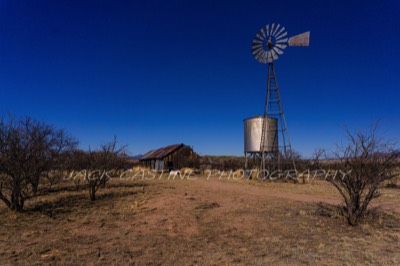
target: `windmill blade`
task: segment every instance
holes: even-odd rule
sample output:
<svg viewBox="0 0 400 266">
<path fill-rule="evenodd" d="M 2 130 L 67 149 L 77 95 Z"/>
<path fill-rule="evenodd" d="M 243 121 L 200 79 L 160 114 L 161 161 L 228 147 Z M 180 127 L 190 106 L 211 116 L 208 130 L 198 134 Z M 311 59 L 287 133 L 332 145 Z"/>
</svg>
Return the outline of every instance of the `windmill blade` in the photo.
<svg viewBox="0 0 400 266">
<path fill-rule="evenodd" d="M 275 38 L 278 40 L 286 36 L 287 34 L 286 30 L 285 32 L 284 32 Z"/>
<path fill-rule="evenodd" d="M 255 59 L 259 61 L 259 58 L 263 55 L 260 55 L 264 52 L 260 51 L 262 52 L 259 52 L 253 55 Z"/>
<path fill-rule="evenodd" d="M 252 52 L 253 56 L 255 56 L 261 52 L 263 52 L 263 50 L 261 49 L 256 49 L 258 50 L 253 50 Z"/>
<path fill-rule="evenodd" d="M 259 49 L 257 50 L 252 51 L 253 56 L 256 57 L 261 53 L 264 51 L 261 49 Z"/>
<path fill-rule="evenodd" d="M 261 28 L 261 32 L 264 38 L 266 38 L 266 34 L 265 33 L 264 28 Z"/>
<path fill-rule="evenodd" d="M 275 48 L 274 46 L 273 51 L 280 55 L 284 54 L 282 53 L 284 52 L 276 47 Z"/>
<path fill-rule="evenodd" d="M 286 39 L 281 39 L 276 41 L 277 44 L 284 43 L 286 43 L 288 40 L 288 38 L 284 38 Z"/>
<path fill-rule="evenodd" d="M 267 61 L 267 54 L 268 52 L 267 51 L 263 51 L 262 56 L 263 63 L 266 63 Z"/>
<path fill-rule="evenodd" d="M 279 30 L 280 31 L 276 33 L 276 37 L 277 35 L 276 39 L 279 39 L 281 37 L 279 36 L 285 29 L 285 27 L 283 27 Z"/>
<path fill-rule="evenodd" d="M 274 60 L 273 56 L 271 52 L 268 52 L 268 57 L 266 61 L 269 63 L 272 63 Z"/>
<path fill-rule="evenodd" d="M 257 43 L 261 44 L 264 42 L 260 40 L 259 40 L 255 38 L 254 40 L 253 38 L 253 44 Z"/>
<path fill-rule="evenodd" d="M 272 36 L 277 36 L 274 34 L 276 34 L 280 26 L 280 24 L 278 24 L 273 33 Z"/>
<path fill-rule="evenodd" d="M 265 55 L 264 57 L 263 52 L 258 55 L 256 60 L 261 63 L 265 63 Z"/>
<path fill-rule="evenodd" d="M 256 50 L 255 52 L 254 50 L 254 55 L 257 57 L 261 55 L 262 55 L 263 51 L 264 50 Z"/>
<path fill-rule="evenodd" d="M 266 61 L 268 62 L 272 62 L 271 52 L 269 51 L 268 51 L 264 54 L 266 54 Z"/>
<path fill-rule="evenodd" d="M 276 44 L 274 45 L 282 50 L 283 50 L 288 46 L 285 44 L 277 44 L 279 43 Z"/>
<path fill-rule="evenodd" d="M 263 52 L 263 51 L 264 50 L 261 49 L 253 51 L 253 55 L 257 60 L 258 58 Z"/>
<path fill-rule="evenodd" d="M 309 31 L 304 33 L 291 37 L 288 42 L 289 46 L 309 46 L 310 31 L 309 33 Z"/>
<path fill-rule="evenodd" d="M 266 27 L 266 34 L 268 38 L 269 35 L 269 23 Z"/>
<path fill-rule="evenodd" d="M 263 49 L 263 45 L 259 43 L 253 43 L 252 46 L 252 50 L 261 49 Z"/>
<path fill-rule="evenodd" d="M 260 40 L 264 40 L 264 39 L 258 32 L 256 35 Z"/>
<path fill-rule="evenodd" d="M 253 53 L 254 58 L 258 61 L 261 61 L 259 60 L 260 56 L 260 53 L 254 53 L 256 54 Z"/>
<path fill-rule="evenodd" d="M 262 63 L 265 61 L 265 52 L 262 51 L 260 52 L 256 55 L 256 60 L 257 60 Z"/>
<path fill-rule="evenodd" d="M 253 40 L 253 42 L 258 41 L 259 43 L 263 43 L 263 39 L 260 39 L 257 35 Z"/>
<path fill-rule="evenodd" d="M 272 36 L 272 34 L 274 31 L 274 29 L 275 23 L 272 23 L 270 31 L 270 36 Z"/>
<path fill-rule="evenodd" d="M 274 50 L 271 50 L 272 57 L 275 61 L 276 60 L 279 58 L 277 54 Z"/>
<path fill-rule="evenodd" d="M 252 49 L 255 49 L 262 48 L 262 44 L 260 43 L 253 43 L 252 45 Z"/>
<path fill-rule="evenodd" d="M 261 48 L 257 48 L 259 49 L 253 49 L 252 52 L 253 56 L 257 55 L 258 54 L 264 50 Z"/>
</svg>

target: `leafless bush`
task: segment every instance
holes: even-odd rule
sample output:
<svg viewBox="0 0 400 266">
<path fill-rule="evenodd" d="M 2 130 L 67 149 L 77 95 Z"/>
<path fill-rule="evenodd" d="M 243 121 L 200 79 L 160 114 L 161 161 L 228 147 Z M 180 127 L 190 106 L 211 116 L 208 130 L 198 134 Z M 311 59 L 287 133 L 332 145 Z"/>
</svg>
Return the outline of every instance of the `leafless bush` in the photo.
<svg viewBox="0 0 400 266">
<path fill-rule="evenodd" d="M 321 162 L 322 158 L 326 157 L 326 153 L 324 149 L 320 148 L 319 148 L 314 151 L 314 152 L 311 158 L 309 159 L 305 159 L 301 160 L 301 162 L 296 161 L 296 167 L 299 173 L 299 177 L 303 178 L 302 179 L 302 183 L 304 184 L 308 181 L 305 180 L 310 177 L 311 173 L 315 173 L 321 170 L 323 167 Z M 311 183 L 313 183 L 315 178 L 311 178 Z"/>
<path fill-rule="evenodd" d="M 387 184 L 386 182 L 386 187 L 391 188 L 395 188 L 399 189 L 400 187 L 400 160 L 398 160 L 396 169 L 394 170 L 398 173 L 398 177 L 396 177 L 390 180 L 388 180 Z"/>
<path fill-rule="evenodd" d="M 357 225 L 361 219 L 365 216 L 369 204 L 371 200 L 380 196 L 378 189 L 383 182 L 395 178 L 399 174 L 395 171 L 396 165 L 396 160 L 400 153 L 394 149 L 394 145 L 377 137 L 377 124 L 367 133 L 358 131 L 353 133 L 346 129 L 348 142 L 340 146 L 336 155 L 338 160 L 335 167 L 345 174 L 340 177 L 329 177 L 327 180 L 336 187 L 345 202 L 344 211 L 347 220 L 350 225 Z"/>
<path fill-rule="evenodd" d="M 124 168 L 127 162 L 127 157 L 124 152 L 125 148 L 126 147 L 116 148 L 117 142 L 115 136 L 112 142 L 101 145 L 100 149 L 95 151 L 90 150 L 84 154 L 84 162 L 86 170 L 84 173 L 85 180 L 88 185 L 90 199 L 95 200 L 97 191 L 100 187 L 104 187 L 107 181 L 111 177 L 110 175 L 115 169 L 119 169 Z"/>
<path fill-rule="evenodd" d="M 47 185 L 48 183 L 48 188 L 51 189 L 53 185 L 57 184 L 63 179 L 64 175 L 63 175 L 61 170 L 51 170 L 46 172 L 43 174 L 44 180 L 45 178 Z"/>
<path fill-rule="evenodd" d="M 0 172 L 1 176 L 0 183 L 0 199 L 11 209 L 17 211 L 21 211 L 28 196 L 30 191 L 36 193 L 38 189 L 40 178 L 44 172 L 48 171 L 57 165 L 60 155 L 75 147 L 77 142 L 66 134 L 63 130 L 57 130 L 52 126 L 32 119 L 28 117 L 25 118 L 15 119 L 11 116 L 3 116 L 0 120 Z"/>
</svg>

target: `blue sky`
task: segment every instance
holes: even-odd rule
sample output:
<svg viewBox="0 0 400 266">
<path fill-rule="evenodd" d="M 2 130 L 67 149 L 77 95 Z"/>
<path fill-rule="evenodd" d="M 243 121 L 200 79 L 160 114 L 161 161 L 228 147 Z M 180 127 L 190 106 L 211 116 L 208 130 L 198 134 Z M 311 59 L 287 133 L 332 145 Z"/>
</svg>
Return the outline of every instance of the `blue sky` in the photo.
<svg viewBox="0 0 400 266">
<path fill-rule="evenodd" d="M 382 133 L 388 138 L 399 140 L 400 130 L 400 67 L 400 1 L 250 1 L 86 1 L 42 0 L 32 1 L 0 0 L 0 112 L 31 116 L 65 129 L 79 140 L 81 148 L 95 147 L 111 139 L 115 134 L 121 144 L 127 144 L 129 154 L 140 154 L 154 148 L 176 143 L 191 144 L 200 155 L 243 155 L 243 119 L 263 112 L 267 73 L 267 66 L 257 62 L 251 55 L 251 41 L 262 26 L 274 22 L 284 25 L 291 36 L 311 30 L 311 47 L 289 47 L 275 65 L 293 148 L 308 157 L 317 147 L 331 150 L 344 138 L 343 127 L 366 128 L 375 121 L 380 120 Z"/>
</svg>

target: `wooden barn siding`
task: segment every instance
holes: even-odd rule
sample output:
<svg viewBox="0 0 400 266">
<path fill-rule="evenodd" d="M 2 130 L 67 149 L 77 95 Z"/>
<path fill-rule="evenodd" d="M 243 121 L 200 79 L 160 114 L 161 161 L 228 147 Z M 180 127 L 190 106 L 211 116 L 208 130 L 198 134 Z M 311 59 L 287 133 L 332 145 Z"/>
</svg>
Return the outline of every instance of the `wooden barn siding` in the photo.
<svg viewBox="0 0 400 266">
<path fill-rule="evenodd" d="M 182 147 L 171 154 L 165 157 L 164 160 L 165 167 L 168 167 L 170 161 L 171 162 L 173 163 L 173 168 L 177 170 L 181 169 L 181 168 L 185 167 L 188 160 L 193 158 L 193 153 L 192 149 L 186 146 Z"/>
<path fill-rule="evenodd" d="M 163 158 L 164 162 L 164 170 L 168 170 L 169 165 L 169 161 L 173 163 L 173 169 L 179 170 L 180 169 L 187 166 L 186 164 L 188 160 L 193 159 L 194 157 L 194 153 L 192 149 L 187 146 L 183 146 L 167 156 Z M 152 160 L 147 160 L 143 161 L 146 167 L 148 167 L 152 169 L 154 169 L 155 165 L 155 159 L 150 159 Z"/>
</svg>

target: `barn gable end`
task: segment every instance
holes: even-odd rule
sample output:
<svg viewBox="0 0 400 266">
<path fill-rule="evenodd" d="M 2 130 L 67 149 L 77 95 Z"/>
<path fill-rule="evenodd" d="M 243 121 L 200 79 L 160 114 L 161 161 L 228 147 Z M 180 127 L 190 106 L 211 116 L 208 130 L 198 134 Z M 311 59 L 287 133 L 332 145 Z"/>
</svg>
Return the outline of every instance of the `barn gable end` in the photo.
<svg viewBox="0 0 400 266">
<path fill-rule="evenodd" d="M 165 171 L 178 170 L 184 167 L 193 167 L 193 163 L 200 157 L 194 152 L 192 148 L 182 143 L 168 146 L 158 149 L 149 151 L 140 159 L 141 163 L 153 170 L 160 171 Z"/>
</svg>

